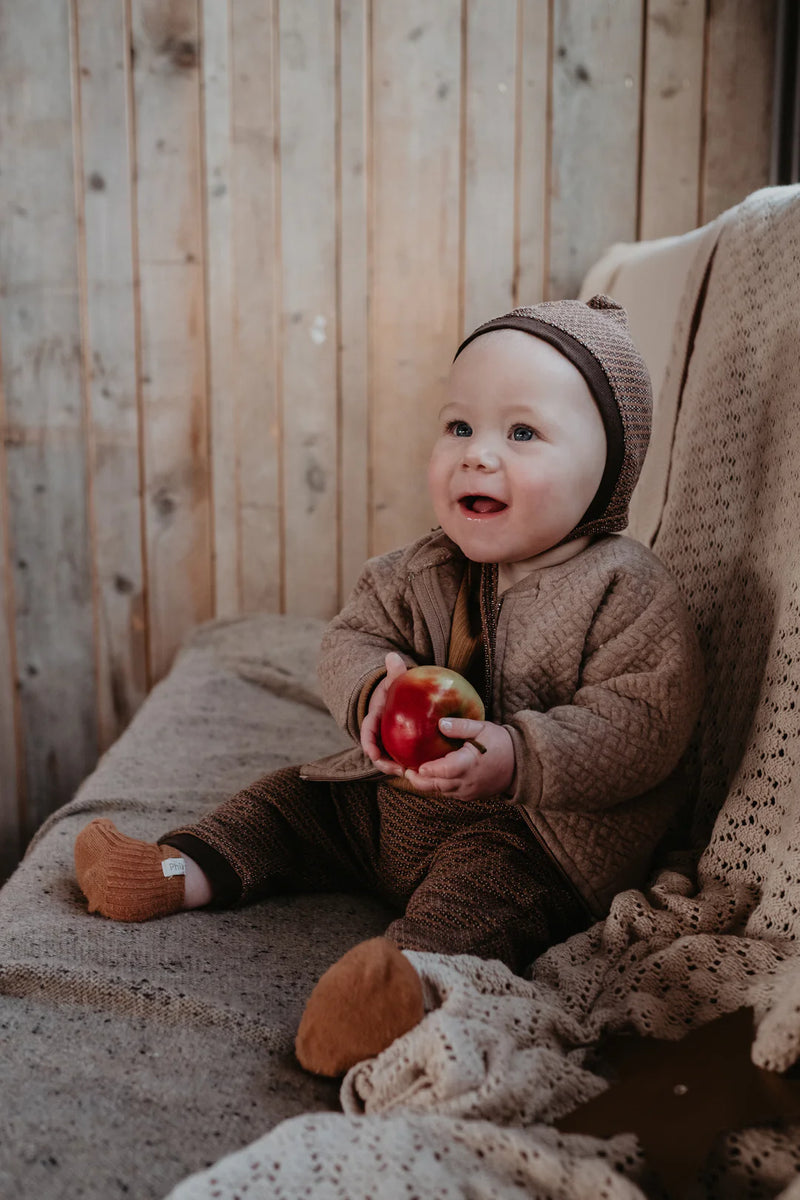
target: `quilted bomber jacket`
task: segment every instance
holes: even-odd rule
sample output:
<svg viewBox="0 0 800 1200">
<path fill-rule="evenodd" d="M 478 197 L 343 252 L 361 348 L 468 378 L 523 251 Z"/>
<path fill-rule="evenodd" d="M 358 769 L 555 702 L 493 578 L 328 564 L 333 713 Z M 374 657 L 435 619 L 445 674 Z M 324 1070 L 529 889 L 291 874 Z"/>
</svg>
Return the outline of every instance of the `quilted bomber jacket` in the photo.
<svg viewBox="0 0 800 1200">
<path fill-rule="evenodd" d="M 512 792 L 501 799 L 519 806 L 531 829 L 596 916 L 603 916 L 615 892 L 642 883 L 653 852 L 681 800 L 681 760 L 700 710 L 704 671 L 694 626 L 675 581 L 651 550 L 622 534 L 601 537 L 569 561 L 532 572 L 501 595 L 490 653 L 492 692 L 486 718 L 505 726 L 512 738 L 517 762 Z M 467 559 L 440 529 L 410 545 L 368 561 L 350 598 L 323 636 L 319 667 L 321 690 L 333 716 L 357 743 L 352 749 L 302 767 L 305 778 L 336 780 L 383 778 L 358 745 L 360 724 L 370 692 L 385 673 L 384 656 L 390 649 L 399 652 L 408 665 L 446 664 L 451 620 Z"/>
</svg>

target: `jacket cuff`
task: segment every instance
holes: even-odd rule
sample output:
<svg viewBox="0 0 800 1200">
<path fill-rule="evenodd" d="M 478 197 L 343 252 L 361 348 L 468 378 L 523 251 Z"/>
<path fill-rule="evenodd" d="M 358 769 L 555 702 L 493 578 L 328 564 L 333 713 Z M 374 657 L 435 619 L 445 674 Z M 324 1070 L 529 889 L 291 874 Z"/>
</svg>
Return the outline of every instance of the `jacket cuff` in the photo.
<svg viewBox="0 0 800 1200">
<path fill-rule="evenodd" d="M 509 803 L 517 805 L 524 805 L 530 809 L 538 808 L 541 802 L 543 781 L 541 765 L 536 754 L 527 747 L 523 738 L 517 729 L 509 725 L 503 725 L 511 736 L 515 755 L 515 773 L 511 790 L 508 794 Z"/>
</svg>

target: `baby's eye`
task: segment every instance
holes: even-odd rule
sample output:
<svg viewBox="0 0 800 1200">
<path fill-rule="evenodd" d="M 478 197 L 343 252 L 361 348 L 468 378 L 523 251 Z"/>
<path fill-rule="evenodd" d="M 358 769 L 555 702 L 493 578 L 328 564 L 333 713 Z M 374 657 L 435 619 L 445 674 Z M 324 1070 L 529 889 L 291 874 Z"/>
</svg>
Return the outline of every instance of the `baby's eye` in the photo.
<svg viewBox="0 0 800 1200">
<path fill-rule="evenodd" d="M 511 436 L 514 441 L 530 441 L 536 436 L 535 431 L 530 427 L 526 425 L 515 425 L 511 431 Z"/>
<path fill-rule="evenodd" d="M 446 427 L 446 432 L 451 433 L 457 437 L 470 437 L 473 431 L 470 425 L 463 421 L 457 420 L 449 421 Z"/>
</svg>

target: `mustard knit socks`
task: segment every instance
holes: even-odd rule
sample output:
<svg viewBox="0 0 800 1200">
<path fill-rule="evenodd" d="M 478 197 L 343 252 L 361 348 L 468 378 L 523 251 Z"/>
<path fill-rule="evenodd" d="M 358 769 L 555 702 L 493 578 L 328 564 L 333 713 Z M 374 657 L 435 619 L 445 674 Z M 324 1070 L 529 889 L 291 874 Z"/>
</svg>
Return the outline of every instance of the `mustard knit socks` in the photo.
<svg viewBox="0 0 800 1200">
<path fill-rule="evenodd" d="M 88 910 L 119 921 L 143 921 L 177 912 L 182 908 L 184 897 L 184 874 L 171 872 L 182 869 L 179 864 L 172 865 L 168 860 L 182 860 L 179 852 L 168 846 L 139 841 L 121 834 L 110 820 L 102 818 L 94 820 L 83 829 L 76 839 L 74 851 L 76 872 L 78 882 L 88 901 Z"/>
</svg>

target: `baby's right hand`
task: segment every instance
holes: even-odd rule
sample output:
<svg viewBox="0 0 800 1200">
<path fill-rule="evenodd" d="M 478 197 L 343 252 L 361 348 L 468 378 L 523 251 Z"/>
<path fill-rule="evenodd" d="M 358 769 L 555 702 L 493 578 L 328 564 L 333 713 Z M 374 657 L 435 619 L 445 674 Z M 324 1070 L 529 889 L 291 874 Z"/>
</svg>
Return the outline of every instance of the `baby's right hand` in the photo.
<svg viewBox="0 0 800 1200">
<path fill-rule="evenodd" d="M 386 774 L 401 776 L 405 773 L 402 766 L 387 756 L 386 752 L 380 741 L 380 730 L 381 718 L 386 702 L 386 694 L 393 681 L 408 670 L 401 656 L 395 652 L 390 652 L 385 657 L 387 674 L 375 688 L 370 699 L 368 709 L 361 726 L 360 739 L 362 748 L 376 767 Z"/>
</svg>

